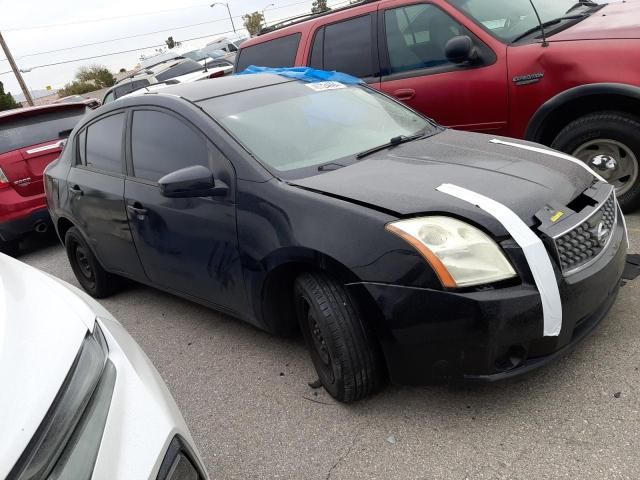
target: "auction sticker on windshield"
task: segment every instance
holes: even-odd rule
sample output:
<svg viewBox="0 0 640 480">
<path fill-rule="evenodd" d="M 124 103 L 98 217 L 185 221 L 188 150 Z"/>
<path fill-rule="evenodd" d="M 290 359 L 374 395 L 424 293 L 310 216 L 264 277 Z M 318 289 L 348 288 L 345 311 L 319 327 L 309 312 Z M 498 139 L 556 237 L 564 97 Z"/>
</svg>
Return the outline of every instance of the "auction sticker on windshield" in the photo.
<svg viewBox="0 0 640 480">
<path fill-rule="evenodd" d="M 305 85 L 315 91 L 322 91 L 326 90 L 343 89 L 347 86 L 339 82 L 333 81 L 325 81 L 323 82 L 316 82 L 307 84 Z"/>
</svg>

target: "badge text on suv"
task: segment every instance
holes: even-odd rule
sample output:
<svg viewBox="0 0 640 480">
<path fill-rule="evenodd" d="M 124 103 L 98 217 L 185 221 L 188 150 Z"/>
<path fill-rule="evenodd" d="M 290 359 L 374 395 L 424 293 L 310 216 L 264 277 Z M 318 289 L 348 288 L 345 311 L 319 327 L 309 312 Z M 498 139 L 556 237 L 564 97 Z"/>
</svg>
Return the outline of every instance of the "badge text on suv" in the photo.
<svg viewBox="0 0 640 480">
<path fill-rule="evenodd" d="M 375 390 L 387 373 L 395 383 L 414 383 L 451 378 L 496 379 L 521 373 L 544 363 L 588 333 L 607 312 L 616 296 L 627 250 L 624 223 L 611 185 L 598 179 L 585 164 L 558 152 L 498 137 L 444 129 L 393 99 L 359 83 L 303 82 L 263 72 L 169 87 L 161 92 L 122 99 L 93 113 L 75 129 L 61 159 L 46 170 L 46 193 L 51 212 L 77 278 L 88 292 L 98 298 L 113 292 L 122 275 L 232 314 L 268 332 L 287 333 L 300 326 L 323 385 L 337 400 L 356 400 Z"/>
<path fill-rule="evenodd" d="M 268 27 L 269 33 L 250 39 L 243 44 L 237 57 L 236 72 L 250 66 L 287 67 L 308 65 L 312 67 L 349 73 L 388 93 L 442 124 L 453 128 L 523 138 L 564 151 L 588 163 L 615 187 L 623 209 L 628 212 L 640 206 L 640 78 L 637 59 L 640 54 L 640 2 L 632 1 L 608 4 L 571 0 L 537 0 L 533 1 L 545 27 L 546 43 L 542 38 L 538 20 L 530 0 L 379 0 Z"/>
</svg>

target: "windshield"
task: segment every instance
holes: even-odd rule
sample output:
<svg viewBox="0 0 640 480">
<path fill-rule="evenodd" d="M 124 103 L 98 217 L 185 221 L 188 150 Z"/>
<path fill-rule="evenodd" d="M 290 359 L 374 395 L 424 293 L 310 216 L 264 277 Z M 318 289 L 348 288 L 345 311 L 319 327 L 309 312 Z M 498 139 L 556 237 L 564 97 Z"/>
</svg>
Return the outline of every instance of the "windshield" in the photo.
<svg viewBox="0 0 640 480">
<path fill-rule="evenodd" d="M 511 42 L 539 24 L 530 0 L 449 0 L 452 4 L 489 30 L 497 37 L 507 42 Z M 594 4 L 588 3 L 582 6 L 578 0 L 532 0 L 543 23 L 569 15 L 578 15 L 592 8 Z"/>
<path fill-rule="evenodd" d="M 167 69 L 156 75 L 157 82 L 163 82 L 169 79 L 177 77 L 183 75 L 204 70 L 203 69 L 203 66 L 197 62 L 193 60 L 189 59 L 185 59 L 178 64 Z"/>
<path fill-rule="evenodd" d="M 408 108 L 371 89 L 360 86 L 348 86 L 334 82 L 312 84 L 295 81 L 201 101 L 201 106 L 255 156 L 263 163 L 281 172 L 289 172 L 288 177 L 305 176 L 305 172 L 295 170 L 312 168 L 317 171 L 318 166 L 336 161 L 343 166 L 362 151 L 388 143 L 393 137 L 414 135 L 419 132 L 436 133 L 438 128 Z M 332 89 L 323 89 L 326 84 Z"/>
</svg>

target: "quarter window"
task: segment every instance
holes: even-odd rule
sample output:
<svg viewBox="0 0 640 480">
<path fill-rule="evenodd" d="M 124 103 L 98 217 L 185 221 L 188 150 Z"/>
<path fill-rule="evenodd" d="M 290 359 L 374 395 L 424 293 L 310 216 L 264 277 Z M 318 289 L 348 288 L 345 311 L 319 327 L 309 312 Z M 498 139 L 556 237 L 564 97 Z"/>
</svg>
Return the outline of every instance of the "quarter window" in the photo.
<svg viewBox="0 0 640 480">
<path fill-rule="evenodd" d="M 149 110 L 134 111 L 132 129 L 132 158 L 135 177 L 152 181 L 156 181 L 166 174 L 189 166 L 200 165 L 209 168 L 208 153 L 208 147 L 205 139 L 179 119 L 166 113 Z"/>
<path fill-rule="evenodd" d="M 436 6 L 428 4 L 419 4 L 385 11 L 385 25 L 390 68 L 390 73 L 396 73 L 419 69 L 451 65 L 445 54 L 445 47 L 448 41 L 455 36 L 467 34 L 465 28 Z"/>
<path fill-rule="evenodd" d="M 370 14 L 326 26 L 323 31 L 316 34 L 312 51 L 311 66 L 320 67 L 326 70 L 333 70 L 346 73 L 362 78 L 376 76 L 378 70 L 373 59 L 372 28 L 372 22 Z"/>
<path fill-rule="evenodd" d="M 241 72 L 251 65 L 270 67 L 294 67 L 295 60 L 301 37 L 300 33 L 294 34 L 261 43 L 241 49 L 238 58 L 236 71 Z"/>
<path fill-rule="evenodd" d="M 77 141 L 77 147 L 78 159 L 77 163 L 79 164 L 86 165 L 86 129 L 78 134 Z"/>
<path fill-rule="evenodd" d="M 86 165 L 98 169 L 108 172 L 117 173 L 122 173 L 122 137 L 125 117 L 125 113 L 118 113 L 102 119 L 91 125 L 86 130 Z"/>
</svg>

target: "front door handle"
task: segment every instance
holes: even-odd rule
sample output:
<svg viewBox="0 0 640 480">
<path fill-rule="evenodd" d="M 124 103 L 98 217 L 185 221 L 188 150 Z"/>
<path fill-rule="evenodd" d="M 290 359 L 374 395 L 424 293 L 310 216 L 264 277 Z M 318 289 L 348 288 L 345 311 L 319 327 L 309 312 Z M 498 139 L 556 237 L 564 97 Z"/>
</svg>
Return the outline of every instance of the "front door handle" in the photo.
<svg viewBox="0 0 640 480">
<path fill-rule="evenodd" d="M 82 196 L 84 192 L 83 191 L 78 185 L 74 185 L 70 187 L 69 186 L 69 191 L 71 194 L 78 195 Z"/>
<path fill-rule="evenodd" d="M 142 217 L 148 214 L 148 210 L 144 208 L 137 202 L 136 203 L 128 205 L 127 206 L 127 210 L 133 214 L 139 217 Z"/>
<path fill-rule="evenodd" d="M 411 100 L 415 97 L 416 93 L 414 89 L 406 88 L 404 89 L 399 89 L 394 91 L 393 94 L 396 98 L 402 101 L 407 101 Z"/>
</svg>

